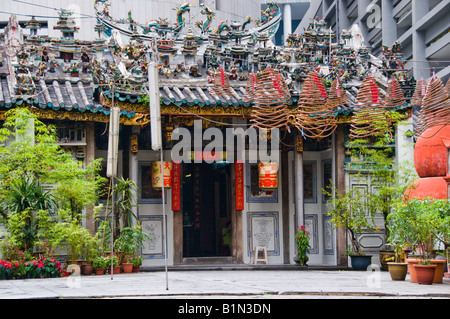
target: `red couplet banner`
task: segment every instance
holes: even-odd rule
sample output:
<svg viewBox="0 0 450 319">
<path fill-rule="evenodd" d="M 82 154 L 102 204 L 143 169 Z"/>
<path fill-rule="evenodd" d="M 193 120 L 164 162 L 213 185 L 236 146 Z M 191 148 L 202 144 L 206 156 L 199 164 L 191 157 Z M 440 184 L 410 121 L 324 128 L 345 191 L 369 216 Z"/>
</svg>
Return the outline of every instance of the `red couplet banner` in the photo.
<svg viewBox="0 0 450 319">
<path fill-rule="evenodd" d="M 178 162 L 173 162 L 172 169 L 172 211 L 179 211 L 180 209 L 181 186 L 181 178 L 180 163 Z"/>
<path fill-rule="evenodd" d="M 243 163 L 236 162 L 235 166 L 236 176 L 236 184 L 235 188 L 236 192 L 236 210 L 244 210 L 244 184 Z"/>
</svg>

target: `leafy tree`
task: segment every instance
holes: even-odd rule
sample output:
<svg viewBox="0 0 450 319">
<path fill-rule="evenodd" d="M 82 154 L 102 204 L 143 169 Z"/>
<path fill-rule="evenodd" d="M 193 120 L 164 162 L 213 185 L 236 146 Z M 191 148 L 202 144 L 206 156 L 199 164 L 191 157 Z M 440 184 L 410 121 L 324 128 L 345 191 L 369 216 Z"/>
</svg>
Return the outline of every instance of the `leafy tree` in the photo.
<svg viewBox="0 0 450 319">
<path fill-rule="evenodd" d="M 73 218 L 79 223 L 83 209 L 92 206 L 97 202 L 103 180 L 99 174 L 101 167 L 101 159 L 94 160 L 85 168 L 58 145 L 54 128 L 43 123 L 27 108 L 17 108 L 7 112 L 5 121 L 0 129 L 0 158 L 0 213 L 5 226 L 8 231 L 7 240 L 18 248 L 28 250 L 32 248 L 37 239 L 41 227 L 39 223 L 44 221 L 44 216 L 62 209 L 68 209 L 71 213 Z"/>
<path fill-rule="evenodd" d="M 397 111 L 384 111 L 386 121 L 378 124 L 377 128 L 378 134 L 364 138 L 358 138 L 351 140 L 348 144 L 352 154 L 353 158 L 359 158 L 355 168 L 358 170 L 357 177 L 363 179 L 370 180 L 372 189 L 377 191 L 364 194 L 360 199 L 366 201 L 366 208 L 369 214 L 381 213 L 385 223 L 390 212 L 401 203 L 406 190 L 417 177 L 417 174 L 412 163 L 406 161 L 399 164 L 395 157 L 393 145 L 395 141 L 394 129 L 405 116 Z M 389 237 L 389 229 L 386 227 L 386 236 Z"/>
<path fill-rule="evenodd" d="M 101 167 L 101 159 L 93 160 L 84 168 L 80 162 L 74 160 L 71 154 L 64 151 L 57 143 L 54 127 L 46 125 L 37 119 L 37 117 L 26 108 L 17 108 L 8 112 L 6 121 L 0 129 L 0 139 L 5 145 L 0 147 L 0 178 L 3 182 L 0 188 L 0 201 L 10 203 L 13 199 L 13 191 L 19 192 L 21 186 L 23 190 L 27 183 L 32 183 L 52 186 L 51 192 L 59 207 L 68 208 L 78 219 L 84 208 L 95 205 L 101 190 L 101 185 L 104 181 L 99 174 Z M 8 205 L 4 205 L 1 212 L 3 217 L 7 217 L 10 210 Z M 25 197 L 27 201 L 33 201 L 33 196 L 30 192 Z M 48 198 L 49 193 L 43 192 L 43 196 Z M 28 185 L 30 189 L 34 185 Z"/>
</svg>

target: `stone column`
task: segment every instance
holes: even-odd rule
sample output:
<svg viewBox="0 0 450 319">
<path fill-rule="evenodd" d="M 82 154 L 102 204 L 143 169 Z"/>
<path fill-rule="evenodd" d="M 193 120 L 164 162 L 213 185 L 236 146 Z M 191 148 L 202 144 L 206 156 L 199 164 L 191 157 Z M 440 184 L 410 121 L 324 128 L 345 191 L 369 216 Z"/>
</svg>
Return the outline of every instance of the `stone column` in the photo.
<svg viewBox="0 0 450 319">
<path fill-rule="evenodd" d="M 128 151 L 129 151 L 129 179 L 133 181 L 138 185 L 138 152 L 133 152 L 131 148 L 131 146 Z M 132 135 L 138 135 L 140 131 L 140 127 L 138 126 L 133 126 L 131 130 L 131 132 L 130 139 Z M 138 208 L 137 206 L 132 208 L 133 214 L 139 218 L 138 212 Z M 138 204 L 138 200 L 137 197 L 134 203 L 133 201 L 133 205 L 137 205 Z M 134 223 L 136 223 L 135 220 Z"/>
<path fill-rule="evenodd" d="M 344 194 L 346 190 L 345 179 L 345 173 L 344 169 L 345 165 L 345 149 L 344 128 L 341 124 L 336 130 L 335 147 L 335 154 L 336 162 L 334 163 L 335 167 L 335 180 L 334 182 L 338 192 Z M 345 255 L 345 251 L 347 247 L 347 235 L 344 228 L 338 227 L 336 230 L 336 243 L 337 265 L 340 266 L 348 266 L 348 259 Z"/>
<path fill-rule="evenodd" d="M 303 141 L 302 136 L 298 135 L 297 138 L 297 150 L 295 153 L 294 163 L 295 167 L 294 166 L 295 180 L 295 207 L 296 219 L 295 217 L 296 225 L 294 226 L 299 226 L 304 224 L 304 200 L 303 191 L 304 193 L 303 184 Z"/>
<path fill-rule="evenodd" d="M 95 136 L 94 123 L 92 122 L 86 122 L 85 129 L 86 127 L 86 139 L 87 143 L 86 148 L 86 164 L 88 164 L 92 162 L 95 158 Z M 87 208 L 86 211 L 86 227 L 90 232 L 91 234 L 95 234 L 95 218 L 91 216 L 87 216 L 93 214 L 93 208 Z"/>
</svg>

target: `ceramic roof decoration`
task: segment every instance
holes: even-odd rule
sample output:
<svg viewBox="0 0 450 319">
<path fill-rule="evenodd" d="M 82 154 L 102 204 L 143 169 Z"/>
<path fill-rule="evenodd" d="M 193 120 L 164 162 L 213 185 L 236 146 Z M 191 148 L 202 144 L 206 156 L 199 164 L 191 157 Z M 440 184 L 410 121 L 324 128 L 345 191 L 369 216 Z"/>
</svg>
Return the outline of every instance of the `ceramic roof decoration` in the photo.
<svg viewBox="0 0 450 319">
<path fill-rule="evenodd" d="M 32 18 L 27 24 L 31 34 L 23 34 L 16 18 L 12 16 L 3 36 L 4 45 L 0 57 L 0 107 L 9 108 L 21 105 L 27 105 L 43 110 L 99 114 L 108 115 L 113 99 L 121 108 L 121 115 L 129 119 L 148 117 L 148 105 L 144 104 L 148 83 L 147 68 L 149 60 L 158 63 L 162 114 L 193 114 L 198 113 L 237 115 L 255 119 L 262 107 L 273 105 L 273 101 L 262 95 L 264 85 L 271 85 L 270 91 L 276 90 L 280 107 L 274 114 L 283 109 L 283 122 L 274 115 L 268 127 L 296 127 L 301 131 L 317 138 L 325 134 L 319 130 L 332 131 L 338 116 L 350 116 L 361 108 L 362 99 L 374 98 L 362 81 L 370 74 L 372 85 L 378 87 L 377 95 L 379 104 L 386 100 L 391 108 L 402 110 L 409 108 L 414 89 L 414 79 L 408 79 L 399 45 L 384 49 L 380 58 L 371 55 L 363 44 L 361 32 L 356 28 L 341 31 L 339 40 L 323 19 L 312 19 L 303 33 L 289 35 L 286 46 L 274 46 L 272 39 L 281 22 L 281 9 L 276 3 L 270 3 L 260 18 L 246 17 L 244 21 L 216 21 L 214 11 L 201 4 L 202 21 L 187 21 L 183 18 L 190 10 L 192 4 L 186 3 L 175 7 L 174 21 L 167 17 L 140 24 L 128 10 L 127 19 L 116 19 L 110 15 L 110 0 L 95 0 L 96 22 L 94 29 L 97 34 L 95 41 L 82 41 L 75 38 L 79 29 L 70 10 L 60 10 L 55 28 L 61 31 L 60 39 L 36 35 L 40 24 Z M 307 77 L 312 71 L 315 75 L 315 83 L 321 83 L 317 106 L 303 100 L 308 93 Z M 300 108 L 304 111 L 297 122 L 287 118 Z M 311 123 L 320 126 L 308 130 Z"/>
</svg>

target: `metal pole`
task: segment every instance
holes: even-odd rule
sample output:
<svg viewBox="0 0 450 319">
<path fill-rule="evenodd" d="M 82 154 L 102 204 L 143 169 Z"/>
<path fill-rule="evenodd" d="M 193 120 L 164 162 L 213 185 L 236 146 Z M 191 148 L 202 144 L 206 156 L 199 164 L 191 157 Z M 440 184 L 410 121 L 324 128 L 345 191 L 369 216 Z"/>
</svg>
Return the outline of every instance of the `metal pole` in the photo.
<svg viewBox="0 0 450 319">
<path fill-rule="evenodd" d="M 111 250 L 110 254 L 111 264 L 111 280 L 113 280 L 113 260 L 114 252 L 113 254 L 114 236 L 114 210 L 115 194 L 114 190 L 115 180 L 115 168 L 113 167 L 111 171 L 112 173 L 111 177 L 112 179 L 112 199 L 111 210 L 112 208 L 111 215 Z M 114 107 L 114 105 L 115 85 L 113 85 L 112 92 L 111 112 L 109 116 L 114 117 L 115 112 L 112 111 Z M 111 139 L 112 143 L 112 147 L 113 153 L 112 158 L 114 159 L 115 155 L 115 142 L 114 135 Z M 115 134 L 115 132 L 110 131 L 110 134 Z M 114 160 L 112 161 L 114 164 Z"/>
<path fill-rule="evenodd" d="M 161 157 L 161 162 L 160 162 L 163 181 L 162 182 L 162 196 L 163 216 L 163 232 L 162 230 L 163 238 L 164 256 L 165 264 L 166 284 L 166 290 L 169 290 L 168 285 L 168 279 L 167 254 L 168 254 L 167 247 L 166 225 L 166 219 L 165 202 L 165 198 L 164 177 L 164 172 L 163 151 L 163 147 L 161 147 L 161 153 L 160 151 Z"/>
<path fill-rule="evenodd" d="M 162 235 L 164 255 L 166 282 L 166 290 L 168 290 L 168 274 L 167 263 L 168 255 L 167 246 L 166 223 L 165 198 L 164 177 L 164 171 L 162 134 L 162 130 L 160 109 L 159 86 L 158 71 L 155 63 L 151 61 L 150 52 L 147 56 L 149 76 L 148 82 L 149 86 L 148 95 L 149 93 L 149 105 L 151 120 L 151 129 L 152 149 L 155 151 L 160 151 L 160 167 L 163 180 L 162 181 L 162 195 L 163 217 L 163 226 Z"/>
</svg>

